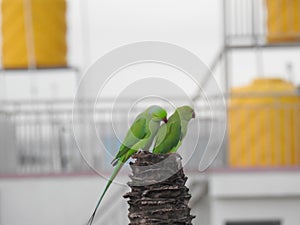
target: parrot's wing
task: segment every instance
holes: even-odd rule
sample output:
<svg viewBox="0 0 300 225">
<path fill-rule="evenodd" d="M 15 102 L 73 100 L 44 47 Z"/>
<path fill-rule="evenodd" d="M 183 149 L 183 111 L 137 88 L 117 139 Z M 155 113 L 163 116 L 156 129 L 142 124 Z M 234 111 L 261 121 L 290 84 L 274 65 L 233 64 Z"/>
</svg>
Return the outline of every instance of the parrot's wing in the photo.
<svg viewBox="0 0 300 225">
<path fill-rule="evenodd" d="M 181 145 L 182 143 L 182 137 L 180 137 L 180 139 L 177 144 L 177 145 L 172 148 L 169 152 L 172 153 L 176 152 Z"/>
<path fill-rule="evenodd" d="M 115 158 L 112 163 L 114 164 L 115 161 L 121 157 L 134 145 L 139 141 L 144 138 L 146 137 L 149 132 L 149 128 L 147 126 L 147 122 L 146 118 L 142 117 L 140 117 L 133 123 L 126 136 L 119 150 L 119 151 L 115 157 Z"/>
<path fill-rule="evenodd" d="M 175 123 L 180 120 L 179 116 L 177 112 L 176 112 L 168 119 L 168 123 L 163 124 L 159 129 L 158 133 L 157 133 L 154 146 L 158 146 L 163 142 L 165 138 L 167 133 L 170 132 L 170 129 L 174 129 L 172 124 Z"/>
<path fill-rule="evenodd" d="M 157 139 L 157 146 L 154 147 L 153 152 L 154 153 L 167 153 L 172 151 L 177 146 L 181 136 L 181 127 L 180 123 L 175 121 L 170 124 L 167 124 L 167 131 L 161 130 L 162 137 L 160 136 Z M 162 141 L 161 138 L 163 139 Z"/>
<path fill-rule="evenodd" d="M 167 125 L 166 123 L 162 125 L 159 129 L 157 133 L 154 146 L 155 146 L 155 147 L 160 145 L 163 141 L 167 133 Z"/>
</svg>

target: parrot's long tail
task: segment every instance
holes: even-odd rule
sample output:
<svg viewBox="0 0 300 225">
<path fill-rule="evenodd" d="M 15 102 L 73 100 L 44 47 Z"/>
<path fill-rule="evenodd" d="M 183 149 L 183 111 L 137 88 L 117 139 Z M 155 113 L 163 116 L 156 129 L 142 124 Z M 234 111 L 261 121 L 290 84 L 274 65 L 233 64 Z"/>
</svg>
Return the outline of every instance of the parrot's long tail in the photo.
<svg viewBox="0 0 300 225">
<path fill-rule="evenodd" d="M 116 167 L 115 168 L 105 188 L 98 202 L 92 215 L 88 221 L 87 225 L 92 225 L 92 223 L 96 214 L 98 207 L 99 207 L 101 202 L 103 198 L 110 186 L 122 167 L 123 167 L 124 163 L 120 160 L 119 160 Z"/>
</svg>

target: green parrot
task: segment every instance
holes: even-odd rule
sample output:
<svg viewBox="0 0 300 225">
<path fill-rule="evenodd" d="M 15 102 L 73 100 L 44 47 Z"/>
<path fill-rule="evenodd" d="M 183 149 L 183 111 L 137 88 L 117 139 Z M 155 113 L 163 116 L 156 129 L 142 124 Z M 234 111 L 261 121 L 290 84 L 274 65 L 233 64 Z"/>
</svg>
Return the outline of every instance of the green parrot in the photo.
<svg viewBox="0 0 300 225">
<path fill-rule="evenodd" d="M 140 149 L 148 151 L 158 130 L 160 126 L 161 121 L 167 122 L 167 112 L 162 108 L 158 106 L 154 105 L 149 107 L 143 112 L 139 114 L 135 120 L 127 133 L 125 138 L 122 144 L 119 149 L 119 151 L 112 162 L 112 166 L 116 166 L 102 194 L 99 200 L 93 213 L 88 222 L 88 225 L 91 225 L 94 219 L 97 210 L 103 198 L 111 184 L 114 179 L 126 161 L 134 154 Z"/>
<path fill-rule="evenodd" d="M 153 151 L 153 153 L 158 154 L 162 154 L 176 152 L 181 145 L 183 139 L 186 135 L 189 122 L 192 118 L 195 118 L 195 113 L 194 109 L 189 106 L 183 106 L 178 108 L 177 108 L 170 118 L 169 118 L 167 123 L 161 126 L 157 134 Z"/>
</svg>

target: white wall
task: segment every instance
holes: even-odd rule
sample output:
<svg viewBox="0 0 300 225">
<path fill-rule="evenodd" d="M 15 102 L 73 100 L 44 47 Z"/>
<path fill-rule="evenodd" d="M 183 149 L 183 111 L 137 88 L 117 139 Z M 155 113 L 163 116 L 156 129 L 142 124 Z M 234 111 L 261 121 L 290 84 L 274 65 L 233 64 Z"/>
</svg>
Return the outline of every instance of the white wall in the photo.
<svg viewBox="0 0 300 225">
<path fill-rule="evenodd" d="M 251 198 L 225 199 L 221 199 L 215 202 L 212 202 L 212 224 L 219 225 L 225 225 L 225 222 L 236 222 L 251 221 L 256 222 L 277 221 L 281 221 L 281 225 L 298 225 L 300 217 L 299 213 L 300 205 L 300 197 L 290 198 L 275 198 Z"/>
<path fill-rule="evenodd" d="M 281 220 L 283 225 L 298 225 L 300 218 L 300 173 L 296 171 L 242 172 L 230 172 L 213 172 L 206 175 L 197 173 L 186 173 L 189 179 L 187 184 L 192 195 L 191 204 L 197 203 L 192 207 L 192 212 L 196 217 L 193 224 L 214 225 L 224 225 L 225 221 L 256 220 Z M 27 224 L 36 225 L 40 224 L 47 225 L 55 224 L 59 225 L 74 224 L 83 225 L 92 212 L 101 192 L 107 181 L 98 176 L 86 175 L 71 177 L 63 176 L 59 177 L 23 178 L 4 178 L 0 179 L 0 225 L 20 225 Z M 129 178 L 124 173 L 117 177 L 118 183 L 114 183 L 108 192 L 99 211 L 96 221 L 100 224 L 128 224 L 126 200 L 121 197 L 130 189 L 125 185 Z M 208 177 L 208 191 L 209 195 L 205 194 L 205 181 Z"/>
<path fill-rule="evenodd" d="M 0 179 L 0 225 L 21 225 L 25 224 L 36 225 L 40 224 L 47 225 L 58 224 L 56 225 L 76 224 L 81 225 L 85 224 L 90 216 L 95 206 L 100 194 L 104 187 L 105 181 L 97 176 L 67 177 L 62 177 L 42 178 Z M 111 221 L 119 224 L 126 219 L 127 210 L 125 201 L 121 196 L 128 190 L 122 186 L 116 184 L 112 186 L 103 202 L 104 207 L 100 207 L 99 216 L 101 212 L 105 213 L 107 206 L 118 204 L 119 213 L 115 214 Z M 111 199 L 120 199 L 116 202 L 111 202 Z M 106 214 L 100 217 L 106 217 L 107 220 Z"/>
<path fill-rule="evenodd" d="M 6 70 L 0 71 L 0 100 L 33 99 L 57 99 L 61 98 L 65 99 L 68 98 L 72 99 L 75 93 L 77 85 L 77 80 L 78 72 L 74 70 L 66 69 L 58 69 L 56 70 L 35 70 L 31 71 L 17 70 Z"/>
<path fill-rule="evenodd" d="M 90 175 L 68 177 L 64 176 L 58 177 L 14 178 L 0 179 L 0 225 L 22 225 L 26 224 L 35 225 L 70 225 L 81 225 L 85 224 L 93 211 L 95 205 L 106 182 L 102 177 Z M 95 220 L 96 224 L 116 225 L 123 224 L 128 224 L 127 213 L 128 215 L 128 206 L 126 201 L 122 196 L 130 190 L 125 183 L 130 180 L 126 174 L 120 174 L 117 179 L 119 183 L 113 183 L 101 205 L 99 211 Z M 203 196 L 203 200 L 194 207 L 192 213 L 197 216 L 194 223 L 199 225 L 200 221 L 209 221 L 209 216 L 208 199 Z M 203 175 L 188 175 L 188 186 L 191 186 L 194 181 L 204 180 Z M 199 191 L 198 186 L 191 189 L 192 196 L 198 196 L 196 192 Z"/>
<path fill-rule="evenodd" d="M 255 221 L 280 220 L 283 225 L 298 225 L 300 218 L 299 210 L 300 208 L 300 175 L 299 171 L 279 171 L 275 172 L 261 171 L 246 171 L 242 172 L 224 172 L 211 174 L 210 179 L 211 218 L 214 225 L 224 225 L 226 221 Z"/>
</svg>

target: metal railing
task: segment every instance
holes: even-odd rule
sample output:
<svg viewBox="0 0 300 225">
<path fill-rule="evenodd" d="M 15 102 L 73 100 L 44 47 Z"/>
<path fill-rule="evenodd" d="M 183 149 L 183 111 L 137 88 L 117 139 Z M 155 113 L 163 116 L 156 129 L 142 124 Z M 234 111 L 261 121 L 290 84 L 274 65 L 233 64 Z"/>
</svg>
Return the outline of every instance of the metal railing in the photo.
<svg viewBox="0 0 300 225">
<path fill-rule="evenodd" d="M 127 108 L 131 103 L 130 98 L 121 102 L 123 103 L 113 110 L 114 115 L 112 116 L 110 101 L 111 100 L 107 99 L 108 104 L 94 104 L 88 101 L 81 101 L 79 110 L 73 110 L 73 100 L 47 101 L 23 101 L 1 102 L 0 119 L 0 174 L 31 174 L 76 173 L 89 172 L 91 166 L 98 171 L 103 171 L 110 172 L 113 167 L 109 164 L 113 156 L 115 155 L 126 132 L 135 115 L 144 110 L 147 105 L 138 105 L 132 112 L 128 113 Z M 215 130 L 221 130 L 218 126 L 224 129 L 225 121 L 225 108 L 220 108 L 220 112 L 216 113 L 211 113 L 211 105 L 221 106 L 222 98 L 218 98 L 212 103 L 200 100 L 195 107 L 199 109 L 197 120 L 200 125 L 200 130 L 197 122 L 192 123 L 189 134 L 186 138 L 185 144 L 181 147 L 184 149 L 181 154 L 188 159 L 187 168 L 190 170 L 198 170 L 200 161 L 203 156 L 206 147 L 209 141 L 213 143 L 215 141 L 208 139 L 213 125 Z M 174 110 L 168 105 L 162 105 L 170 113 Z M 80 145 L 83 141 L 87 151 L 82 150 Z M 79 136 L 74 137 L 74 129 L 77 129 Z M 206 156 L 212 161 L 213 154 Z M 223 140 L 220 133 L 219 141 Z M 178 105 L 188 104 L 183 102 Z M 89 161 L 88 165 L 85 160 Z"/>
<path fill-rule="evenodd" d="M 264 1 L 260 0 L 245 0 L 241 1 L 233 0 L 226 0 L 224 4 L 224 17 L 225 39 L 226 43 L 230 45 L 237 42 L 242 44 L 245 43 L 255 43 L 259 40 L 264 40 L 266 36 L 267 31 L 266 29 L 265 16 Z"/>
<path fill-rule="evenodd" d="M 142 105 L 135 108 L 136 112 L 131 112 L 128 119 L 128 112 L 124 109 L 132 102 L 124 100 L 123 105 L 115 109 L 113 123 L 111 119 L 111 111 L 109 105 L 95 105 L 94 110 L 81 110 L 73 113 L 73 102 L 69 100 L 63 101 L 9 102 L 1 102 L 0 121 L 0 173 L 5 174 L 36 174 L 82 172 L 90 171 L 90 165 L 97 170 L 110 172 L 112 168 L 110 162 L 118 149 L 120 142 L 125 134 L 134 116 L 146 107 Z M 203 162 L 209 164 L 217 153 L 220 152 L 212 167 L 223 168 L 230 166 L 277 166 L 298 165 L 300 161 L 299 137 L 300 131 L 300 102 L 296 96 L 272 94 L 268 95 L 253 94 L 229 96 L 228 115 L 228 123 L 225 116 L 223 97 L 218 96 L 212 97 L 209 103 L 201 99 L 196 103 L 197 113 L 197 119 L 191 123 L 188 135 L 185 140 L 180 152 L 186 161 L 186 169 L 192 171 L 198 171 L 200 167 L 204 168 Z M 264 153 L 258 153 L 254 161 L 246 157 L 245 152 L 251 152 L 257 146 L 268 146 L 273 149 L 280 143 L 280 154 L 274 154 L 274 150 L 265 148 Z M 78 141 L 74 136 L 74 130 L 79 128 L 83 139 L 88 147 L 88 156 L 79 151 Z M 286 154 L 292 154 L 292 163 L 281 163 Z M 232 160 L 232 154 L 240 160 L 245 163 L 240 164 Z M 226 126 L 229 130 L 227 138 L 223 139 Z M 170 106 L 163 105 L 169 112 L 173 112 Z M 90 161 L 88 166 L 81 154 Z M 90 102 L 82 102 L 82 109 L 87 109 L 84 105 Z M 98 139 L 93 133 L 98 130 Z M 265 142 L 264 145 L 256 144 L 261 142 Z M 99 139 L 104 145 L 99 145 Z M 79 113 L 74 118 L 74 113 Z M 218 112 L 212 112 L 213 108 Z"/>
<path fill-rule="evenodd" d="M 224 0 L 223 6 L 224 8 L 224 16 L 223 21 L 225 45 L 229 47 L 243 47 L 268 46 L 273 47 L 273 44 L 268 45 L 268 35 L 276 35 L 276 38 L 285 38 L 290 36 L 289 29 L 293 30 L 293 34 L 298 38 L 298 42 L 293 41 L 289 38 L 282 42 L 276 43 L 276 45 L 285 47 L 290 45 L 293 46 L 299 46 L 300 27 L 298 28 L 298 32 L 287 26 L 297 26 L 298 22 L 291 20 L 297 18 L 296 13 L 300 14 L 300 6 L 297 10 L 297 4 L 296 2 L 281 0 L 276 1 L 260 0 Z M 272 28 L 277 25 L 276 34 L 271 32 L 276 32 L 270 29 L 270 24 L 273 23 Z M 273 17 L 275 12 L 276 14 L 276 18 Z M 296 4 L 294 5 L 289 5 L 290 4 Z"/>
</svg>

